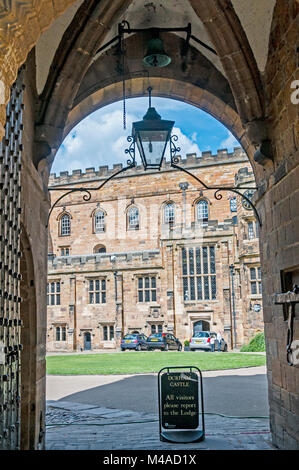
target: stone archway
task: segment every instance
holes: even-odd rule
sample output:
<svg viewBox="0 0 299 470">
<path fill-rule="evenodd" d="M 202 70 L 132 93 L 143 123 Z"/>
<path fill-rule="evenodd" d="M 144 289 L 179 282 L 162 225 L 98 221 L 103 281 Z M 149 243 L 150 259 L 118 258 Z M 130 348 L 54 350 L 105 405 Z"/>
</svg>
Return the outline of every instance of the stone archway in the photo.
<svg viewBox="0 0 299 470">
<path fill-rule="evenodd" d="M 228 105 L 208 92 L 194 85 L 174 79 L 155 77 L 151 77 L 150 83 L 153 88 L 153 96 L 172 98 L 191 104 L 205 111 L 210 114 L 226 126 L 239 141 L 253 163 L 254 146 L 250 142 L 243 127 L 240 119 L 237 113 Z M 70 132 L 72 128 L 91 113 L 102 107 L 122 99 L 123 95 L 122 82 L 117 82 L 95 92 L 78 103 L 69 113 L 63 136 L 64 137 Z M 126 81 L 127 89 L 127 98 L 133 98 L 144 96 L 147 86 L 147 79 L 142 77 L 140 78 L 133 78 Z"/>
</svg>

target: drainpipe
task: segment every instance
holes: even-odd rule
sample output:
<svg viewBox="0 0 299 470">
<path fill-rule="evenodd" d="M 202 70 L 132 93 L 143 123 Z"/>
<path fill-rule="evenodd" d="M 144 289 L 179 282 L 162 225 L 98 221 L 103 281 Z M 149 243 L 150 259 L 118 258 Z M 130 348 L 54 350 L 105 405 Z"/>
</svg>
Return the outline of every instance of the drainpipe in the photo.
<svg viewBox="0 0 299 470">
<path fill-rule="evenodd" d="M 232 307 L 233 321 L 234 339 L 234 346 L 235 348 L 237 343 L 236 326 L 236 320 L 235 301 L 234 280 L 234 266 L 232 263 L 230 266 L 231 281 L 232 289 Z"/>
<path fill-rule="evenodd" d="M 173 290 L 173 315 L 174 335 L 176 338 L 176 319 L 175 302 L 175 283 L 174 266 L 174 245 L 172 245 L 172 272 Z"/>
</svg>

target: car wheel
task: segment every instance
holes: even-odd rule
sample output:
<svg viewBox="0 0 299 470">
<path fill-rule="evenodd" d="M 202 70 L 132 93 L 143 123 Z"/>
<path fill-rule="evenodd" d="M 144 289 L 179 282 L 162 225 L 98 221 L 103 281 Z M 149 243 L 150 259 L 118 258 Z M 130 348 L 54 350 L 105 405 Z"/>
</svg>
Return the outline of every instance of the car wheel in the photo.
<svg viewBox="0 0 299 470">
<path fill-rule="evenodd" d="M 196 349 L 190 348 L 190 351 L 194 352 L 195 350 Z"/>
<path fill-rule="evenodd" d="M 223 352 L 227 352 L 227 345 L 225 345 L 224 348 Z"/>
<path fill-rule="evenodd" d="M 136 347 L 136 351 L 141 351 L 141 345 L 140 344 Z"/>
<path fill-rule="evenodd" d="M 121 351 L 124 352 L 126 350 L 123 348 L 121 348 Z"/>
<path fill-rule="evenodd" d="M 182 349 L 182 345 L 178 345 L 178 349 L 176 350 L 181 351 Z"/>
<path fill-rule="evenodd" d="M 169 349 L 168 345 L 166 344 L 163 350 L 166 351 L 170 350 Z"/>
</svg>

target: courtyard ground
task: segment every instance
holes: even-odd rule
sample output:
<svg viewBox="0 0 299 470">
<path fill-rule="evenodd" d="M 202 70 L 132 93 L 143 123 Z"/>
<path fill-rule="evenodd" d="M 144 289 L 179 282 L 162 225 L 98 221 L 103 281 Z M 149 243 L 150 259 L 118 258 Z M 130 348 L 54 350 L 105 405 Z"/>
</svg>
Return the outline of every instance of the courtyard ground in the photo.
<svg viewBox="0 0 299 470">
<path fill-rule="evenodd" d="M 206 439 L 202 443 L 180 445 L 161 442 L 159 436 L 157 390 L 157 374 L 65 376 L 47 375 L 47 422 L 46 445 L 48 450 L 60 450 L 64 449 L 75 450 L 192 450 L 271 450 L 268 409 L 266 370 L 265 366 L 221 371 L 203 371 Z"/>
</svg>

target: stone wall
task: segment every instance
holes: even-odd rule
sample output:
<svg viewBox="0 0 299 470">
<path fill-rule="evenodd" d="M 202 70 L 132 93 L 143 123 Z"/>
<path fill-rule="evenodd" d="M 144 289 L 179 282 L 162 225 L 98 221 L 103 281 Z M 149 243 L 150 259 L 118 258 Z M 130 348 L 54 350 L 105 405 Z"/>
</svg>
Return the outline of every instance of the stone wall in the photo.
<svg viewBox="0 0 299 470">
<path fill-rule="evenodd" d="M 237 212 L 231 212 L 230 199 L 234 193 L 224 192 L 221 200 L 214 199 L 214 190 L 206 190 L 189 175 L 172 168 L 167 162 L 159 172 L 144 171 L 142 167 L 134 168 L 110 181 L 101 191 L 92 192 L 92 200 L 84 202 L 78 192 L 60 201 L 50 217 L 50 256 L 49 263 L 48 350 L 68 350 L 84 348 L 84 332 L 91 332 L 93 349 L 118 346 L 116 333 L 139 331 L 149 335 L 152 325 L 162 325 L 164 331 L 172 331 L 183 341 L 193 335 L 193 325 L 199 321 L 206 321 L 212 330 L 221 330 L 230 348 L 232 344 L 231 282 L 229 272 L 229 265 L 234 263 L 236 271 L 234 277 L 235 309 L 237 332 L 237 346 L 250 339 L 258 331 L 263 330 L 262 310 L 254 317 L 249 307 L 251 301 L 261 300 L 261 295 L 252 297 L 248 280 L 248 265 L 259 264 L 258 252 L 254 251 L 255 259 L 252 258 L 253 246 L 257 247 L 257 239 L 244 241 L 238 237 Z M 254 186 L 253 174 L 245 154 L 239 147 L 230 153 L 225 149 L 219 150 L 215 156 L 205 151 L 200 158 L 193 154 L 181 159 L 181 165 L 191 171 L 211 186 L 234 186 L 235 175 L 239 175 L 237 185 Z M 183 289 L 182 250 L 202 246 L 215 246 L 217 299 L 200 301 L 185 298 Z M 59 177 L 51 175 L 51 189 L 74 187 L 96 187 L 121 168 L 115 164 L 113 169 L 101 166 L 98 172 L 92 167 L 83 172 L 74 170 L 70 176 L 67 172 L 61 172 Z M 153 302 L 138 302 L 138 276 L 156 276 L 157 288 L 157 299 Z M 107 291 L 105 304 L 93 305 L 88 302 L 89 279 L 105 278 Z M 127 211 L 132 206 L 137 207 L 140 215 L 138 230 L 127 230 Z M 196 203 L 202 199 L 208 202 L 209 218 L 204 224 L 198 221 L 196 215 Z M 93 216 L 99 208 L 105 213 L 105 228 L 103 232 L 95 233 Z M 67 213 L 71 218 L 71 233 L 67 236 L 60 236 L 60 216 Z M 240 264 L 239 252 L 249 254 L 246 270 L 242 268 L 244 279 L 243 302 L 239 280 Z M 164 205 L 170 202 L 175 206 L 175 222 L 170 225 L 164 222 Z M 51 305 L 51 284 L 60 282 L 61 290 L 60 305 Z M 103 341 L 103 327 L 114 326 L 115 336 L 112 341 Z M 56 327 L 66 327 L 67 334 L 64 341 L 56 341 Z M 120 298 L 115 302 L 114 271 L 118 272 L 117 283 Z M 62 191 L 51 191 L 53 203 Z M 94 253 L 100 245 L 105 248 L 106 253 Z M 181 190 L 181 182 L 188 183 L 187 189 Z M 76 301 L 74 306 L 72 290 L 76 289 Z M 254 219 L 252 210 L 243 209 L 247 213 Z"/>
<path fill-rule="evenodd" d="M 291 449 L 299 449 L 299 368 L 288 366 L 286 358 L 287 330 L 287 318 L 281 305 L 273 305 L 272 294 L 285 290 L 281 279 L 290 271 L 292 279 L 289 284 L 298 284 L 299 266 L 299 191 L 298 187 L 299 175 L 299 105 L 291 101 L 291 96 L 294 91 L 291 85 L 298 77 L 298 22 L 299 4 L 293 1 L 278 0 L 275 8 L 269 47 L 269 55 L 265 75 L 265 86 L 267 101 L 267 113 L 269 117 L 273 152 L 273 165 L 270 161 L 264 169 L 268 186 L 265 192 L 264 182 L 260 183 L 260 198 L 258 206 L 263 215 L 261 254 L 263 277 L 265 331 L 267 343 L 267 358 L 271 423 L 274 444 L 282 448 Z M 294 323 L 294 339 L 299 339 L 299 321 L 297 313 Z"/>
</svg>

